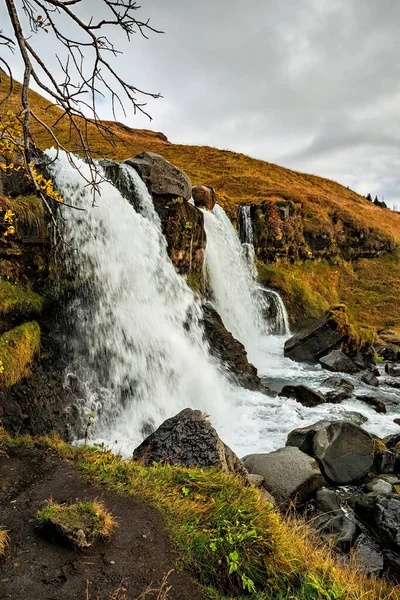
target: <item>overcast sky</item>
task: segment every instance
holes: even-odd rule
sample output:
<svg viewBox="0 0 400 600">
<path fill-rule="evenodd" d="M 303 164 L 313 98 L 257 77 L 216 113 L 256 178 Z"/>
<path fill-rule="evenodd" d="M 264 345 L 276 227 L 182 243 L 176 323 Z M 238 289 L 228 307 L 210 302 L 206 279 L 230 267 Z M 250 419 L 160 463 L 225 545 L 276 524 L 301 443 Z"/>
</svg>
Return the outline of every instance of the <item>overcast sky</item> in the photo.
<svg viewBox="0 0 400 600">
<path fill-rule="evenodd" d="M 151 19 L 151 23 L 164 31 L 163 35 L 151 34 L 149 41 L 135 35 L 129 46 L 120 36 L 114 41 L 125 51 L 116 64 L 127 80 L 146 90 L 162 93 L 163 99 L 149 100 L 147 107 L 154 119 L 151 123 L 143 117 L 128 117 L 124 121 L 132 127 L 146 127 L 164 132 L 172 142 L 209 145 L 238 151 L 292 168 L 332 178 L 363 194 L 370 193 L 400 206 L 400 2 L 391 0 L 143 0 L 139 16 Z M 42 34 L 36 42 L 50 64 L 55 45 L 51 38 Z M 85 14 L 97 13 L 100 0 L 83 0 Z M 0 3 L 0 23 L 5 32 L 9 32 L 5 7 Z M 104 102 L 100 109 L 101 116 L 110 118 L 110 106 Z M 15 57 L 12 62 L 18 73 Z"/>
</svg>

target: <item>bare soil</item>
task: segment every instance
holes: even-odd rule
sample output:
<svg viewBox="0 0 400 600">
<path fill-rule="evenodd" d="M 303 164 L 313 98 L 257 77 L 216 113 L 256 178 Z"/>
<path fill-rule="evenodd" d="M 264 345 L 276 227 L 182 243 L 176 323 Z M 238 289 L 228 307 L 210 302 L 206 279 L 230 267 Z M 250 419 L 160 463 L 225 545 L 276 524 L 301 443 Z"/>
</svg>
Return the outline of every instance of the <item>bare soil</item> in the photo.
<svg viewBox="0 0 400 600">
<path fill-rule="evenodd" d="M 0 559 L 0 600 L 135 600 L 150 586 L 157 589 L 161 584 L 164 576 L 172 570 L 167 582 L 172 587 L 168 595 L 168 600 L 201 600 L 205 595 L 188 573 L 179 567 L 179 560 L 168 535 L 162 516 L 153 508 L 135 498 L 115 495 L 86 480 L 74 466 L 63 461 L 51 452 L 34 449 L 20 449 L 11 449 L 0 456 L 0 522 L 9 532 L 10 544 L 4 558 Z M 100 498 L 120 524 L 109 540 L 98 541 L 85 552 L 78 552 L 45 539 L 37 527 L 35 515 L 49 498 L 59 503 L 68 503 Z M 145 596 L 146 600 L 158 599 L 157 591 Z M 120 588 L 126 588 L 125 596 L 122 591 L 115 593 Z"/>
</svg>

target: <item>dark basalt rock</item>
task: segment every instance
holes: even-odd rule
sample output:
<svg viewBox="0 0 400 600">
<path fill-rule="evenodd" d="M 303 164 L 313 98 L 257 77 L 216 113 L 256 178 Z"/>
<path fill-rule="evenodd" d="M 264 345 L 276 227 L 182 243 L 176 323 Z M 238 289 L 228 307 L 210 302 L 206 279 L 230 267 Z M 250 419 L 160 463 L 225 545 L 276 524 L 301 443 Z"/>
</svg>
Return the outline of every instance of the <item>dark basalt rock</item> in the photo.
<svg viewBox="0 0 400 600">
<path fill-rule="evenodd" d="M 376 412 L 379 413 L 385 413 L 387 412 L 386 405 L 383 401 L 378 398 L 374 396 L 362 395 L 356 395 L 356 399 L 363 402 L 368 405 L 373 407 Z"/>
<path fill-rule="evenodd" d="M 368 372 L 363 374 L 361 380 L 365 383 L 373 387 L 377 387 L 379 386 L 379 382 L 374 372 L 370 371 Z"/>
<path fill-rule="evenodd" d="M 372 528 L 374 532 L 380 539 L 384 543 L 394 547 L 400 552 L 400 497 L 396 494 L 387 495 L 383 496 L 375 492 L 367 494 L 361 495 L 354 499 L 354 508 L 355 512 L 360 519 Z"/>
<path fill-rule="evenodd" d="M 394 388 L 396 389 L 400 389 L 400 381 L 392 379 L 385 379 L 384 382 L 384 384 Z"/>
<path fill-rule="evenodd" d="M 192 188 L 192 195 L 195 205 L 200 208 L 204 208 L 208 210 L 212 210 L 216 203 L 216 197 L 214 188 L 208 186 L 202 185 L 197 185 Z"/>
<path fill-rule="evenodd" d="M 320 319 L 315 323 L 303 329 L 286 341 L 284 348 L 284 356 L 300 362 L 316 362 L 323 356 L 335 349 L 339 347 L 346 337 L 346 332 L 339 327 L 336 315 L 346 312 L 345 307 L 338 307 L 334 310 L 330 310 Z"/>
<path fill-rule="evenodd" d="M 285 385 L 279 394 L 279 396 L 286 397 L 290 398 L 293 397 L 299 402 L 303 405 L 307 407 L 313 407 L 322 404 L 326 402 L 324 395 L 319 392 L 316 392 L 307 387 L 303 385 Z"/>
<path fill-rule="evenodd" d="M 242 463 L 231 449 L 223 443 L 207 418 L 201 411 L 186 408 L 175 416 L 167 420 L 154 432 L 147 437 L 135 450 L 133 454 L 133 459 L 139 461 L 145 465 L 150 465 L 154 462 L 163 462 L 174 465 L 203 468 L 218 467 L 224 472 L 237 475 L 247 482 L 247 472 Z"/>
<path fill-rule="evenodd" d="M 333 372 L 356 373 L 360 370 L 351 359 L 347 357 L 344 353 L 339 350 L 333 350 L 333 351 L 319 359 L 319 362 L 323 368 Z"/>
<path fill-rule="evenodd" d="M 263 485 L 279 503 L 286 503 L 294 499 L 298 504 L 302 504 L 310 498 L 319 489 L 324 485 L 324 479 L 316 461 L 295 447 L 285 447 L 274 452 L 263 454 L 253 454 L 246 456 L 243 460 L 245 468 L 251 473 L 261 475 L 264 479 Z"/>
<path fill-rule="evenodd" d="M 374 442 L 371 435 L 356 425 L 345 421 L 321 421 L 311 426 L 293 431 L 288 435 L 287 446 L 293 445 L 298 447 L 317 459 L 323 472 L 330 481 L 340 485 L 350 483 L 359 479 L 372 467 L 373 462 Z"/>
<path fill-rule="evenodd" d="M 396 365 L 391 363 L 386 363 L 385 366 L 385 371 L 389 376 L 394 377 L 400 377 L 400 365 Z"/>
<path fill-rule="evenodd" d="M 190 179 L 188 175 L 161 156 L 152 152 L 144 152 L 136 156 L 128 159 L 124 162 L 136 170 L 152 195 L 158 195 L 173 197 L 180 197 L 186 200 L 190 199 L 192 191 L 192 187 Z"/>
<path fill-rule="evenodd" d="M 234 338 L 232 334 L 226 329 L 219 314 L 210 303 L 204 303 L 202 307 L 203 309 L 203 323 L 205 336 L 209 344 L 212 355 L 216 357 L 228 369 L 230 378 L 236 383 L 241 386 L 251 390 L 258 390 L 261 386 L 261 381 L 257 374 L 257 370 L 248 360 L 247 353 L 243 344 Z"/>
<path fill-rule="evenodd" d="M 328 378 L 324 381 L 322 385 L 328 387 L 332 387 L 335 389 L 326 393 L 325 396 L 327 402 L 336 404 L 340 403 L 344 400 L 352 397 L 354 388 L 353 384 L 347 380 L 340 377 L 333 376 Z"/>
</svg>

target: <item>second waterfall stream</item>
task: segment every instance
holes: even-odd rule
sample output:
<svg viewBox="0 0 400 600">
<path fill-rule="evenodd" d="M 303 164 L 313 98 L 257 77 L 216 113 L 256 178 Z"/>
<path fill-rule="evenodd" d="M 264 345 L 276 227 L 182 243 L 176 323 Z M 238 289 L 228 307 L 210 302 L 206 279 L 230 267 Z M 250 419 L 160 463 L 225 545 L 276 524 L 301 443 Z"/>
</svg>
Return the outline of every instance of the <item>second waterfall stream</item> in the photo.
<svg viewBox="0 0 400 600">
<path fill-rule="evenodd" d="M 200 303 L 170 261 L 159 218 L 146 187 L 133 168 L 120 164 L 118 186 L 103 181 L 95 204 L 85 181 L 62 152 L 57 159 L 53 150 L 47 153 L 53 161 L 49 167 L 51 175 L 67 203 L 81 210 L 64 209 L 61 223 L 64 239 L 68 246 L 66 261 L 72 277 L 82 285 L 66 309 L 66 331 L 71 357 L 65 380 L 80 399 L 82 414 L 95 413 L 95 424 L 91 431 L 94 439 L 111 443 L 117 439 L 115 449 L 127 454 L 152 430 L 185 407 L 196 408 L 208 413 L 221 438 L 241 456 L 249 452 L 274 450 L 284 445 L 288 431 L 328 416 L 340 415 L 347 405 L 305 408 L 293 400 L 277 397 L 272 393 L 252 392 L 229 383 L 220 365 L 211 357 L 202 332 Z M 216 206 L 211 213 L 204 212 L 207 239 L 206 264 L 214 303 L 226 326 L 246 347 L 250 361 L 257 366 L 266 386 L 291 381 L 319 384 L 325 376 L 319 367 L 305 367 L 282 357 L 284 336 L 272 335 L 266 317 L 269 305 L 268 298 L 257 284 L 236 232 L 221 207 Z M 367 408 L 371 430 L 379 434 L 386 430 L 384 418 Z M 76 158 L 80 171 L 89 178 L 89 166 Z M 128 188 L 135 197 L 135 208 L 123 195 Z"/>
</svg>

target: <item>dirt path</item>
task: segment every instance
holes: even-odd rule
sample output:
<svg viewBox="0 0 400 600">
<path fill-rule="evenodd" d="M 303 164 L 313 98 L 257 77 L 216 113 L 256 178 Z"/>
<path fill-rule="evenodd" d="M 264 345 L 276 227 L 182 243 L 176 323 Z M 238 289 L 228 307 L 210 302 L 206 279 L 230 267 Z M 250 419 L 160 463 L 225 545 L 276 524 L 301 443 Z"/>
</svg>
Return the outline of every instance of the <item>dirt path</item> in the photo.
<svg viewBox="0 0 400 600">
<path fill-rule="evenodd" d="M 30 449 L 10 449 L 7 456 L 0 456 L 0 525 L 4 525 L 9 531 L 11 542 L 5 558 L 0 561 L 0 600 L 109 600 L 117 589 L 122 586 L 127 589 L 126 600 L 135 600 L 150 584 L 159 587 L 166 572 L 176 568 L 176 557 L 161 517 L 157 511 L 140 501 L 131 498 L 114 495 L 84 480 L 73 466 L 63 462 L 52 453 Z M 51 496 L 58 503 L 73 502 L 77 500 L 100 499 L 118 520 L 119 526 L 109 541 L 99 541 L 85 553 L 79 553 L 52 543 L 42 538 L 35 525 L 35 514 Z M 201 600 L 203 594 L 187 573 L 173 571 L 168 580 L 172 588 L 168 596 L 168 600 Z M 150 594 L 145 600 L 157 599 L 157 594 Z M 116 599 L 122 600 L 122 596 L 117 594 Z"/>
</svg>

